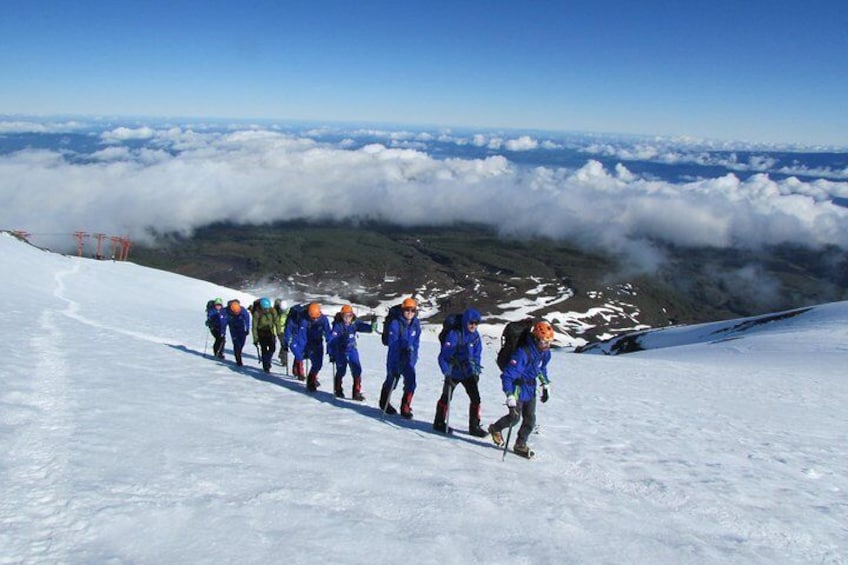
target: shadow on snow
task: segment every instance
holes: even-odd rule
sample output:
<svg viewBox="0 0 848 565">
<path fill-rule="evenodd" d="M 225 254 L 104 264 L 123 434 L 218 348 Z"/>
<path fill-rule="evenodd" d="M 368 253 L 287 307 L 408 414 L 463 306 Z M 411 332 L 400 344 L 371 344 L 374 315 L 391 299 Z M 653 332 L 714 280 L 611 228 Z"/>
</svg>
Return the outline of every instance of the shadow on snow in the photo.
<svg viewBox="0 0 848 565">
<path fill-rule="evenodd" d="M 402 418 L 398 415 L 387 415 L 377 406 L 371 406 L 363 402 L 359 402 L 348 399 L 337 398 L 332 392 L 319 390 L 311 392 L 306 389 L 304 381 L 300 381 L 294 376 L 265 373 L 260 366 L 253 367 L 249 365 L 250 356 L 243 355 L 244 365 L 240 367 L 231 361 L 223 359 L 217 359 L 206 353 L 189 348 L 184 345 L 165 344 L 169 347 L 180 352 L 215 361 L 221 365 L 238 374 L 247 376 L 255 380 L 284 388 L 291 391 L 300 393 L 319 402 L 341 408 L 351 410 L 359 414 L 385 423 L 394 427 L 409 429 L 418 433 L 457 440 L 474 445 L 500 449 L 491 442 L 482 438 L 475 438 L 457 430 L 448 435 L 434 430 L 431 423 L 413 419 L 409 420 Z M 232 354 L 232 350 L 225 350 L 226 353 Z"/>
</svg>

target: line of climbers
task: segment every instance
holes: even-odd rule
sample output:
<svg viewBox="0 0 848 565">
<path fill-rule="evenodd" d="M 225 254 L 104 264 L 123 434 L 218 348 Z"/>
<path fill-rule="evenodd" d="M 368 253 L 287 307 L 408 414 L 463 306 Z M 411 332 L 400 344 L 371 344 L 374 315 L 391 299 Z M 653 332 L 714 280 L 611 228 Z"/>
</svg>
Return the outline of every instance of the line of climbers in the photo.
<svg viewBox="0 0 848 565">
<path fill-rule="evenodd" d="M 547 321 L 529 319 L 507 324 L 503 332 L 497 362 L 509 412 L 485 429 L 481 428 L 481 400 L 479 386 L 481 370 L 482 343 L 477 329 L 481 321 L 481 314 L 471 307 L 461 314 L 452 314 L 445 319 L 439 338 L 441 345 L 438 361 L 444 380 L 441 395 L 437 402 L 433 429 L 445 433 L 454 431 L 448 425 L 453 391 L 461 383 L 469 398 L 468 430 L 471 435 L 482 437 L 490 434 L 495 445 L 506 447 L 502 431 L 521 422 L 513 448 L 514 453 L 530 458 L 534 453 L 526 444 L 535 425 L 536 413 L 537 381 L 540 386 L 542 403 L 549 399 L 549 382 L 547 371 L 554 334 L 553 328 Z M 214 339 L 213 355 L 223 360 L 227 327 L 231 336 L 236 365 L 243 366 L 242 354 L 247 335 L 251 335 L 264 371 L 269 374 L 278 340 L 280 349 L 279 358 L 288 373 L 288 352 L 294 355 L 292 373 L 298 380 L 305 381 L 307 390 L 315 392 L 320 385 L 318 376 L 323 366 L 324 344 L 334 369 L 334 392 L 336 397 L 344 398 L 343 381 L 349 365 L 353 381 L 351 399 L 361 402 L 365 400 L 362 390 L 362 368 L 356 344 L 358 332 L 371 333 L 377 330 L 377 318 L 370 323 L 358 321 L 350 305 L 344 305 L 330 322 L 318 303 L 291 306 L 287 311 L 281 299 L 260 298 L 244 309 L 238 300 L 224 301 L 218 298 L 207 302 L 207 325 Z M 410 297 L 390 309 L 383 323 L 382 340 L 387 347 L 386 376 L 381 388 L 379 405 L 384 414 L 395 415 L 399 412 L 390 402 L 391 395 L 403 377 L 403 390 L 400 408 L 401 418 L 413 418 L 412 402 L 416 387 L 416 370 L 421 332 L 417 301 Z"/>
</svg>

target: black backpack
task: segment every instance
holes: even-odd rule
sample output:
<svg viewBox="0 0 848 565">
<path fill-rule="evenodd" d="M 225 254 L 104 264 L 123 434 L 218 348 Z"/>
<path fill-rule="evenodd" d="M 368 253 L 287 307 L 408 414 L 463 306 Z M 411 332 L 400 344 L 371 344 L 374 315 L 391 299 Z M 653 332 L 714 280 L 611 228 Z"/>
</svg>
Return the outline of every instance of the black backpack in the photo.
<svg viewBox="0 0 848 565">
<path fill-rule="evenodd" d="M 254 300 L 252 304 L 248 309 L 252 314 L 254 314 L 258 315 L 259 313 L 262 309 L 260 305 L 261 300 L 262 299 L 258 298 Z"/>
<path fill-rule="evenodd" d="M 286 328 L 293 331 L 300 326 L 301 321 L 307 317 L 307 311 L 308 307 L 306 305 L 296 304 L 290 307 L 287 314 L 286 324 Z"/>
<path fill-rule="evenodd" d="M 443 346 L 449 332 L 453 330 L 460 330 L 460 340 L 462 337 L 462 324 L 463 314 L 458 314 L 454 313 L 447 316 L 443 322 L 441 331 L 438 335 L 439 342 Z"/>
<path fill-rule="evenodd" d="M 214 310 L 215 303 L 215 299 L 212 299 L 207 302 L 206 307 L 206 314 L 207 318 L 205 324 L 208 328 L 213 329 L 213 323 L 210 318 L 212 310 Z"/>
<path fill-rule="evenodd" d="M 504 371 L 516 351 L 525 344 L 531 333 L 535 320 L 531 318 L 507 323 L 501 335 L 501 347 L 497 355 L 497 364 L 500 370 Z"/>
<path fill-rule="evenodd" d="M 389 328 L 392 321 L 402 319 L 402 306 L 399 304 L 391 307 L 388 312 L 384 320 L 382 328 L 382 333 L 381 337 L 383 345 L 388 346 Z"/>
</svg>

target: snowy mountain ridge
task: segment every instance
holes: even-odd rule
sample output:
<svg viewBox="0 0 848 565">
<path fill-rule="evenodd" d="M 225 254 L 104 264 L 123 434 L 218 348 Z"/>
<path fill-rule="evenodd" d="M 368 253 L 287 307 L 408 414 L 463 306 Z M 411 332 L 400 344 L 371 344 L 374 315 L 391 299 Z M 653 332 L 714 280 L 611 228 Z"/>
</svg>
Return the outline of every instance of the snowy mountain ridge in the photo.
<svg viewBox="0 0 848 565">
<path fill-rule="evenodd" d="M 794 323 L 796 317 L 811 317 L 816 320 L 829 320 L 831 324 L 848 323 L 848 302 L 840 302 L 796 309 L 771 314 L 710 323 L 676 326 L 638 331 L 615 337 L 605 341 L 578 348 L 577 353 L 599 353 L 614 355 L 661 348 L 687 346 L 699 344 L 714 344 L 732 340 L 744 339 L 764 332 L 771 333 L 779 332 L 810 331 L 809 325 L 803 321 L 799 326 Z"/>
<path fill-rule="evenodd" d="M 418 563 L 848 563 L 848 463 L 846 456 L 848 385 L 843 375 L 848 331 L 845 303 L 824 305 L 733 339 L 653 349 L 626 356 L 574 355 L 555 351 L 550 367 L 552 400 L 538 408 L 539 431 L 530 438 L 538 459 L 528 462 L 465 434 L 468 399 L 459 387 L 452 402 L 453 437 L 434 433 L 431 425 L 441 385 L 434 333 L 422 342 L 413 421 L 381 417 L 375 401 L 384 373 L 385 349 L 376 335 L 360 336 L 366 403 L 335 399 L 328 389 L 330 367 L 320 373 L 324 386 L 311 395 L 278 365 L 266 376 L 250 358 L 246 366 L 210 359 L 202 307 L 210 296 L 251 300 L 254 296 L 191 278 L 120 262 L 97 261 L 51 254 L 0 234 L 0 285 L 8 298 L 0 388 L 0 563 L 315 563 L 371 563 L 403 560 Z M 487 346 L 481 383 L 484 425 L 505 413 L 492 346 Z"/>
</svg>

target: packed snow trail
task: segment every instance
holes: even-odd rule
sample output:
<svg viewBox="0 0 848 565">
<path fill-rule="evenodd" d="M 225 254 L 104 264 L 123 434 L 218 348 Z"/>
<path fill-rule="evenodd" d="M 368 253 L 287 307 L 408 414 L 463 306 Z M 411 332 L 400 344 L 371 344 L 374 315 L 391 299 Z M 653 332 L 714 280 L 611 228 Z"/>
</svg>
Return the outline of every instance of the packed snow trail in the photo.
<svg viewBox="0 0 848 565">
<path fill-rule="evenodd" d="M 10 518 L 3 521 L 4 537 L 30 540 L 23 558 L 27 561 L 57 562 L 65 560 L 67 556 L 60 540 L 54 536 L 54 531 L 73 532 L 86 527 L 86 520 L 73 510 L 73 494 L 69 486 L 69 442 L 74 432 L 73 407 L 68 385 L 68 361 L 64 347 L 69 324 L 57 311 L 56 302 L 51 301 L 38 305 L 36 309 L 19 313 L 37 320 L 33 331 L 29 333 L 27 347 L 12 352 L 13 356 L 22 356 L 22 361 L 32 368 L 24 387 L 11 393 L 19 398 L 17 405 L 4 410 L 4 423 L 20 429 L 6 455 L 11 467 L 7 472 L 19 479 L 9 486 L 16 491 L 0 499 L 2 505 L 16 505 L 12 510 L 1 514 Z M 54 296 L 61 300 L 64 278 L 77 271 L 77 267 L 56 274 Z"/>
</svg>

